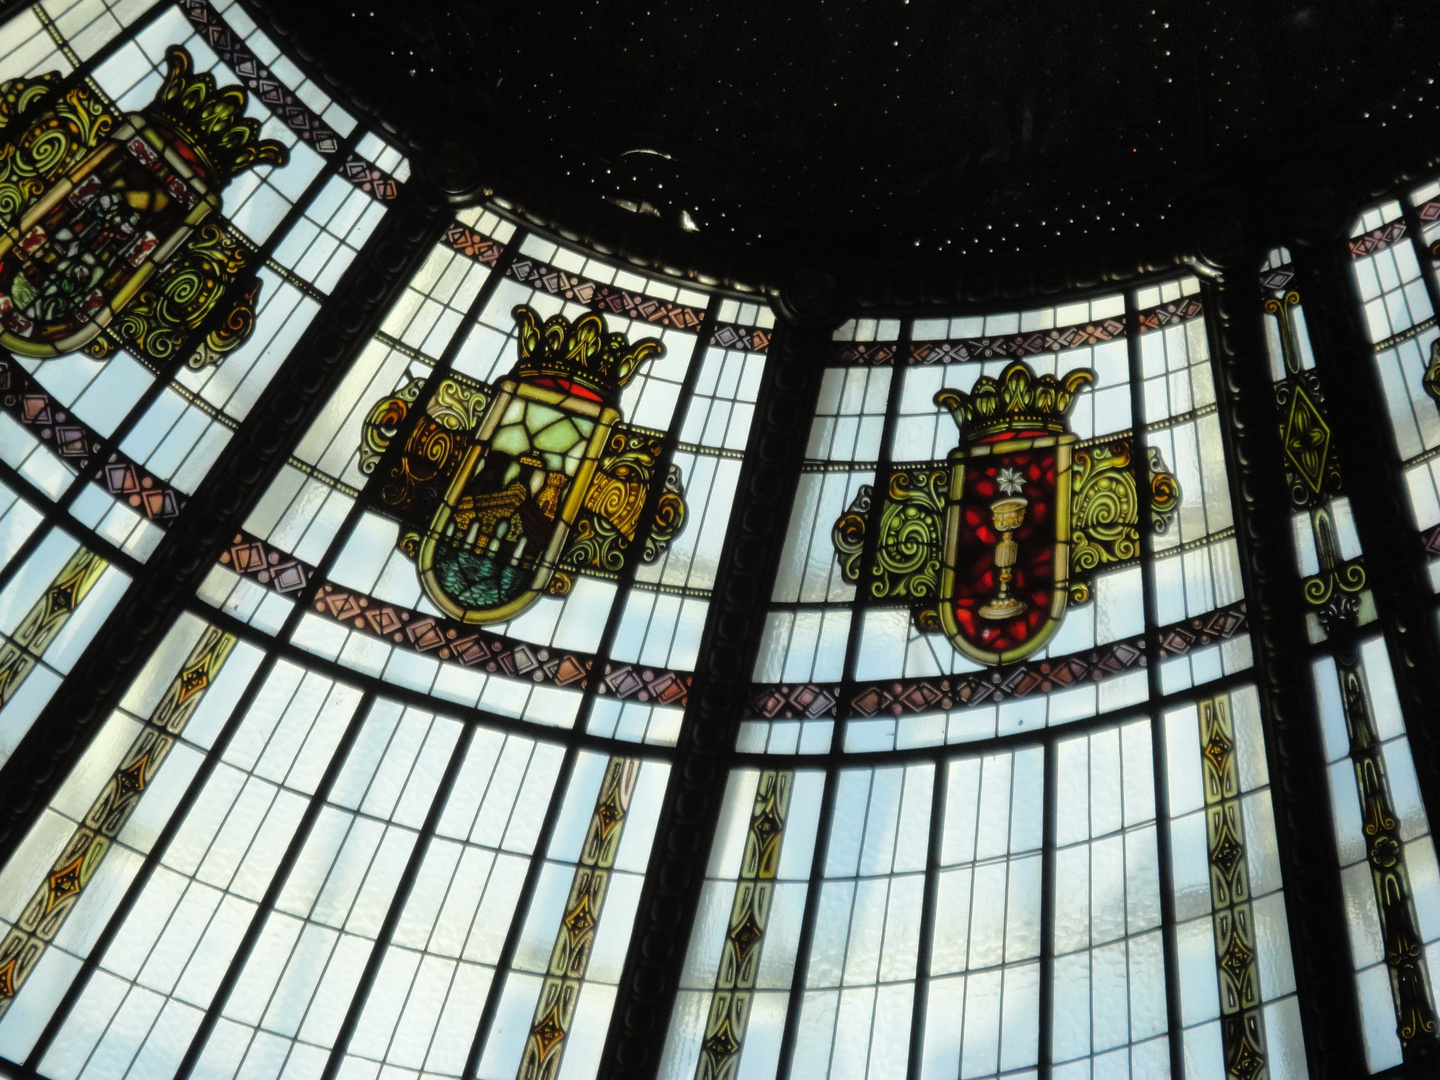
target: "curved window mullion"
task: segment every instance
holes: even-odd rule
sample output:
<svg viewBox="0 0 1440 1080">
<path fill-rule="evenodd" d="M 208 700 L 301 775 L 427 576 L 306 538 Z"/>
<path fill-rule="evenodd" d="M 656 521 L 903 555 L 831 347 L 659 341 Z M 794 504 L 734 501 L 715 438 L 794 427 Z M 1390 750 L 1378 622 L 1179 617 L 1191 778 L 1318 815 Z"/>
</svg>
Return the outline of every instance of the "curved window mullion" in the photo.
<svg viewBox="0 0 1440 1080">
<path fill-rule="evenodd" d="M 748 679 L 736 675 L 753 667 L 763 615 L 762 600 L 771 588 L 817 395 L 821 392 L 821 370 L 830 335 L 778 318 L 737 487 L 743 510 L 722 554 L 715 589 L 722 605 L 707 629 L 694 689 L 695 701 L 680 730 L 675 775 L 637 916 L 636 937 L 620 985 L 614 1023 L 601 1062 L 601 1071 L 652 1069 L 665 1055 L 656 1024 L 637 1025 L 630 1018 L 642 1012 L 662 1023 L 676 1006 L 703 1029 L 711 1017 L 711 993 L 701 1001 L 686 991 L 696 981 L 686 975 L 687 945 L 706 923 L 708 846 L 694 838 L 707 836 L 734 809 L 725 801 L 736 720 L 749 693 Z M 784 872 L 774 881 L 791 916 L 782 929 L 770 924 L 764 932 L 780 932 L 785 944 L 807 940 L 813 924 L 803 917 L 809 883 L 823 865 L 824 849 L 814 838 L 828 800 L 826 771 L 795 772 L 779 845 Z M 768 1020 L 768 1053 L 780 1061 L 794 960 L 793 948 L 772 950 L 770 979 L 756 988 L 771 991 L 764 1015 Z M 714 991 L 714 975 L 700 980 L 705 991 Z M 728 900 L 716 920 L 732 913 Z M 724 1038 L 716 1046 L 724 1058 Z"/>
</svg>

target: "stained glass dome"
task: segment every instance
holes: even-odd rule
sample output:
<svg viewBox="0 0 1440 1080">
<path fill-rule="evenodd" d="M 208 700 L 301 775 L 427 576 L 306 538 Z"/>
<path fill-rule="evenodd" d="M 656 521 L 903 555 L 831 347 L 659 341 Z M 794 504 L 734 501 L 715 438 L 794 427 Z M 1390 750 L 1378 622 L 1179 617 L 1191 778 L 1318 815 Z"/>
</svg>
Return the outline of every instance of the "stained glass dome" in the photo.
<svg viewBox="0 0 1440 1080">
<path fill-rule="evenodd" d="M 1261 218 L 1233 194 L 1198 200 L 1184 229 L 1151 207 L 1095 219 L 1168 255 L 1136 257 L 1022 210 L 1025 237 L 1060 236 L 1034 272 L 980 258 L 986 210 L 906 264 L 817 240 L 811 258 L 684 242 L 716 221 L 655 198 L 607 188 L 593 228 L 541 208 L 484 141 L 388 123 L 418 83 L 373 106 L 282 17 L 241 0 L 44 0 L 0 6 L 0 1076 L 31 1079 L 676 1080 L 1431 1076 L 1439 1054 L 1430 959 L 1440 958 L 1440 873 L 1428 819 L 1440 810 L 1440 325 L 1440 165 L 1397 170 L 1384 189 L 1295 184 L 1297 212 Z"/>
</svg>

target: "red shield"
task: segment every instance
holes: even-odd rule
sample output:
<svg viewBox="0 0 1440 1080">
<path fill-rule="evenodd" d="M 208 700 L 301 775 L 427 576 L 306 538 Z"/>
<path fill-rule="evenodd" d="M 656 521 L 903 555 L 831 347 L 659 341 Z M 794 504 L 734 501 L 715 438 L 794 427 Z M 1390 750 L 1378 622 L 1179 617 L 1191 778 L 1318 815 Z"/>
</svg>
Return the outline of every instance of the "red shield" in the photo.
<svg viewBox="0 0 1440 1080">
<path fill-rule="evenodd" d="M 984 664 L 1011 663 L 1039 649 L 1057 629 L 1068 599 L 1069 553 L 1070 453 L 1074 435 L 1008 433 L 952 451 L 939 614 L 941 625 L 956 648 Z"/>
</svg>

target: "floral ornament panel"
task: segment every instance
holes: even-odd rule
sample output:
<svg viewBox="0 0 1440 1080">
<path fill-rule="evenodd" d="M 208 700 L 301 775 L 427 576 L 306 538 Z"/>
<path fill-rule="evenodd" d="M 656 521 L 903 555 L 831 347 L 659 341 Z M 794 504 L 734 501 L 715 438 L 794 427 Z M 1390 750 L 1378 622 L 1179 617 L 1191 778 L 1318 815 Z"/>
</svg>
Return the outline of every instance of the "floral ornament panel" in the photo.
<svg viewBox="0 0 1440 1080">
<path fill-rule="evenodd" d="M 505 378 L 488 385 L 452 373 L 446 376 L 388 464 L 387 457 L 424 385 L 417 379 L 374 405 L 362 430 L 361 469 L 381 472 L 380 505 L 401 522 L 400 548 L 414 561 L 426 597 L 445 615 L 469 624 L 501 623 L 520 614 L 544 594 L 565 596 L 577 573 L 614 577 L 625 565 L 634 544 L 642 560 L 653 563 L 684 526 L 687 512 L 681 472 L 672 465 L 663 478 L 656 476 L 663 444 L 662 434 L 626 425 L 618 407 L 620 391 L 647 360 L 664 356 L 664 346 L 652 337 L 633 343 L 608 330 L 603 316 L 590 313 L 573 322 L 557 314 L 541 324 L 533 310 L 520 304 L 512 313 L 520 329 L 517 364 Z"/>
<path fill-rule="evenodd" d="M 892 473 L 877 507 L 874 490 L 866 485 L 834 526 L 832 537 L 844 578 L 858 584 L 863 576 L 869 600 L 909 602 L 921 631 L 942 630 L 956 649 L 984 665 L 1011 664 L 1041 648 L 1059 628 L 1068 604 L 1088 602 L 1092 572 L 1133 562 L 1139 558 L 1141 501 L 1149 503 L 1152 529 L 1164 533 L 1181 501 L 1181 489 L 1155 447 L 1146 456 L 1147 499 L 1140 498 L 1132 437 L 1123 434 L 1079 443 L 1067 429 L 1067 417 L 1081 388 L 1096 378 L 1090 368 L 1073 370 L 1060 382 L 1048 374 L 1037 377 L 1025 361 L 1014 361 L 995 379 L 983 376 L 969 394 L 945 388 L 935 395 L 935 403 L 950 409 L 961 429 L 961 441 L 946 461 Z"/>
<path fill-rule="evenodd" d="M 156 360 L 167 360 L 192 331 L 208 326 L 196 356 L 199 366 L 214 362 L 243 342 L 252 329 L 259 281 L 244 272 L 251 253 L 220 218 L 222 190 L 236 174 L 258 165 L 284 165 L 288 155 L 279 143 L 258 138 L 259 123 L 243 115 L 249 98 L 239 86 L 218 88 L 211 73 L 194 73 L 190 54 L 176 45 L 167 52 L 167 75 L 153 102 L 140 113 L 121 115 L 85 83 L 62 91 L 58 73 L 12 80 L 0 87 L 0 117 L 9 139 L 0 151 L 0 211 L 5 215 L 0 240 L 0 343 L 15 354 L 45 359 L 82 349 L 101 359 L 113 353 L 117 338 Z"/>
</svg>

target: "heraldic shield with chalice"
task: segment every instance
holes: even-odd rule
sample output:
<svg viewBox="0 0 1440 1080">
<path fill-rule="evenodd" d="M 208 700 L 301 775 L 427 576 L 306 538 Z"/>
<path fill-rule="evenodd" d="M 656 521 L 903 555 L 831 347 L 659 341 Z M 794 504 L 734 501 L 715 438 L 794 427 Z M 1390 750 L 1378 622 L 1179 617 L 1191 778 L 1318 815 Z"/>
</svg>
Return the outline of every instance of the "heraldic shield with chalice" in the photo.
<svg viewBox="0 0 1440 1080">
<path fill-rule="evenodd" d="M 425 595 L 444 615 L 471 624 L 501 623 L 519 615 L 543 595 L 563 596 L 570 591 L 575 573 L 615 578 L 637 544 L 640 559 L 654 562 L 685 523 L 686 509 L 679 470 L 671 464 L 655 491 L 664 434 L 624 423 L 620 408 L 620 392 L 646 362 L 664 356 L 664 344 L 650 337 L 631 344 L 622 334 L 609 332 L 603 316 L 589 313 L 572 322 L 558 314 L 541 323 L 535 312 L 521 304 L 512 313 L 517 325 L 517 363 L 506 377 L 487 385 L 452 372 L 442 377 L 391 460 L 385 454 L 426 390 L 419 378 L 374 405 L 364 426 L 360 468 L 371 473 L 385 465 L 380 500 L 401 522 L 400 549 L 413 558 Z"/>
<path fill-rule="evenodd" d="M 935 404 L 949 410 L 960 429 L 960 442 L 944 461 L 897 469 L 887 476 L 881 499 L 866 485 L 834 526 L 832 538 L 844 577 L 867 588 L 871 600 L 909 603 L 918 630 L 944 633 L 955 649 L 983 665 L 1013 664 L 1044 646 L 1057 631 L 1069 605 L 1090 600 L 1090 579 L 1095 570 L 1133 563 L 1140 554 L 1139 510 L 1130 432 L 1079 442 L 1067 427 L 1078 394 L 1096 378 L 1089 368 L 1037 376 L 1025 362 L 1016 360 L 996 378 L 981 375 L 968 393 L 946 388 L 935 395 Z M 1180 503 L 1180 487 L 1155 448 L 1146 450 L 1151 528 L 1163 533 Z M 866 537 L 874 529 L 878 533 L 866 566 Z"/>
<path fill-rule="evenodd" d="M 252 278 L 235 291 L 229 288 L 250 257 L 220 217 L 222 190 L 236 173 L 255 166 L 286 164 L 283 145 L 258 138 L 259 122 L 244 116 L 248 97 L 238 85 L 219 89 L 212 74 L 193 72 L 191 56 L 174 45 L 167 52 L 167 74 L 153 102 L 141 112 L 122 114 L 85 82 L 65 90 L 58 72 L 7 81 L 0 91 L 0 269 L 0 344 L 11 353 L 44 359 L 83 349 L 101 359 L 115 349 L 115 342 L 96 340 L 113 323 L 121 341 L 160 360 L 217 310 L 227 290 L 234 310 L 218 322 L 190 359 L 193 366 L 215 362 L 250 333 L 258 284 Z"/>
</svg>

